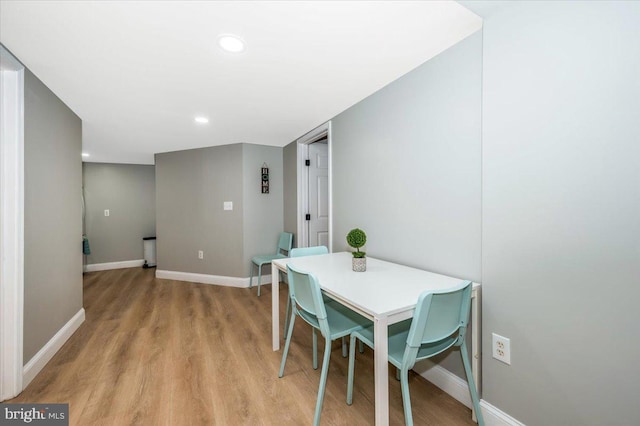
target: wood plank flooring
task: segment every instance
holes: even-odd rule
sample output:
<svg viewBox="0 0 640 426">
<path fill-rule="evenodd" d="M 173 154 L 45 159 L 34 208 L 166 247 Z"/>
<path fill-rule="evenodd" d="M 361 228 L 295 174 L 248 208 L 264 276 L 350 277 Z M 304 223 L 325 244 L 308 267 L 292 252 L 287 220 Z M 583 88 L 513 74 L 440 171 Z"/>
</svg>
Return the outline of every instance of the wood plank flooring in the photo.
<svg viewBox="0 0 640 426">
<path fill-rule="evenodd" d="M 84 276 L 84 301 L 86 321 L 26 389 L 20 396 L 8 402 L 53 403 L 70 403 L 70 425 L 299 425 L 312 424 L 320 371 L 312 368 L 310 327 L 302 321 L 297 321 L 284 378 L 278 379 L 278 372 L 281 354 L 271 350 L 271 286 L 264 286 L 260 299 L 254 290 L 155 279 L 155 269 L 134 268 L 89 273 Z M 322 425 L 372 425 L 374 421 L 373 353 L 368 349 L 356 358 L 356 375 L 353 406 L 346 406 L 347 359 L 341 357 L 340 342 L 334 342 L 322 417 Z M 416 374 L 410 380 L 415 425 L 472 425 L 470 410 Z M 390 377 L 390 402 L 391 424 L 402 425 L 404 420 L 399 382 Z M 286 307 L 286 286 L 281 286 L 281 307 Z M 322 352 L 322 337 L 318 345 Z"/>
</svg>

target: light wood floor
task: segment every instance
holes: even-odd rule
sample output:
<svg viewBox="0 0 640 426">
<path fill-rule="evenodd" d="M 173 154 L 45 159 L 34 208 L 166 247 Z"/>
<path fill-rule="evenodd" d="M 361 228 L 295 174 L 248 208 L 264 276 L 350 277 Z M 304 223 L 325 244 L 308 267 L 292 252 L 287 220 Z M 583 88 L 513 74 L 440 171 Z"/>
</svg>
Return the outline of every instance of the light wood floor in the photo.
<svg viewBox="0 0 640 426">
<path fill-rule="evenodd" d="M 281 354 L 271 350 L 270 286 L 264 286 L 261 298 L 252 290 L 156 279 L 152 269 L 133 268 L 85 274 L 84 281 L 85 322 L 20 396 L 9 402 L 52 403 L 70 403 L 70 424 L 75 425 L 299 425 L 312 424 L 320 371 L 311 369 L 311 329 L 302 321 L 297 321 L 285 375 L 282 379 L 277 378 Z M 345 404 L 347 360 L 341 357 L 340 342 L 334 342 L 321 424 L 334 425 L 372 425 L 374 421 L 373 353 L 368 349 L 357 357 L 354 402 L 351 407 Z M 470 418 L 470 410 L 416 374 L 410 378 L 415 425 L 474 425 Z M 404 425 L 399 382 L 390 376 L 390 402 L 391 424 Z M 285 308 L 286 286 L 281 286 L 281 307 Z"/>
</svg>

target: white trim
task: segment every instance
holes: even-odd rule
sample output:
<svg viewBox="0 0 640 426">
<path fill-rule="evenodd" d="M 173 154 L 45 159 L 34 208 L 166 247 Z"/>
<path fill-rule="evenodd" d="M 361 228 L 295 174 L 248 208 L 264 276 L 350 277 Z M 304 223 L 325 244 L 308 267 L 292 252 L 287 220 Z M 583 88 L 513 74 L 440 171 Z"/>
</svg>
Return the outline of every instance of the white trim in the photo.
<svg viewBox="0 0 640 426">
<path fill-rule="evenodd" d="M 297 221 L 297 237 L 295 243 L 295 247 L 306 247 L 308 239 L 308 225 L 305 220 L 302 219 L 306 213 L 308 202 L 308 192 L 307 187 L 308 183 L 308 172 L 305 165 L 303 165 L 308 156 L 308 144 L 304 144 L 297 142 L 297 213 L 296 217 Z"/>
<path fill-rule="evenodd" d="M 22 370 L 23 364 L 24 246 L 24 67 L 0 44 L 0 91 L 2 95 L 0 101 L 0 307 L 0 393 L 0 401 L 14 397 L 23 390 Z"/>
<path fill-rule="evenodd" d="M 525 426 L 525 424 L 510 416 L 484 400 L 480 400 L 480 407 L 482 411 L 484 418 L 486 426 Z"/>
<path fill-rule="evenodd" d="M 467 382 L 451 372 L 429 360 L 423 360 L 414 369 L 414 371 L 469 408 L 472 408 L 472 405 Z M 524 424 L 484 400 L 480 400 L 480 406 L 486 426 L 525 426 Z"/>
<path fill-rule="evenodd" d="M 328 223 L 328 228 L 329 252 L 332 252 L 333 235 L 332 184 L 332 142 L 331 121 L 328 121 L 309 132 L 296 140 L 297 144 L 297 198 L 298 202 L 297 209 L 297 236 L 296 247 L 306 247 L 308 239 L 308 227 L 306 221 L 302 219 L 307 212 L 308 206 L 308 169 L 303 165 L 308 156 L 308 145 L 327 135 L 328 159 L 328 184 L 329 188 L 328 197 L 329 218 Z"/>
<path fill-rule="evenodd" d="M 118 269 L 138 267 L 144 266 L 145 259 L 137 259 L 139 260 L 134 260 L 114 262 L 95 264 L 88 264 L 84 266 L 84 272 L 91 272 Z"/>
<path fill-rule="evenodd" d="M 250 279 L 249 277 L 244 278 L 212 275 L 195 273 L 161 270 L 156 270 L 156 278 L 183 281 L 197 283 L 217 285 L 244 288 L 248 288 Z M 271 284 L 271 275 L 262 275 L 261 285 Z M 257 276 L 254 276 L 253 286 L 257 288 Z"/>
<path fill-rule="evenodd" d="M 85 311 L 82 307 L 37 353 L 24 367 L 23 374 L 23 378 L 24 388 L 28 385 L 45 366 L 64 344 L 82 324 L 85 320 Z"/>
<path fill-rule="evenodd" d="M 330 253 L 332 252 L 333 240 L 333 207 L 332 202 L 333 198 L 332 183 L 332 174 L 333 176 L 332 167 L 332 124 L 329 120 L 327 131 L 328 157 L 328 209 L 329 213 L 328 224 L 328 233 L 329 231 L 328 239 L 329 245 L 328 249 Z"/>
</svg>

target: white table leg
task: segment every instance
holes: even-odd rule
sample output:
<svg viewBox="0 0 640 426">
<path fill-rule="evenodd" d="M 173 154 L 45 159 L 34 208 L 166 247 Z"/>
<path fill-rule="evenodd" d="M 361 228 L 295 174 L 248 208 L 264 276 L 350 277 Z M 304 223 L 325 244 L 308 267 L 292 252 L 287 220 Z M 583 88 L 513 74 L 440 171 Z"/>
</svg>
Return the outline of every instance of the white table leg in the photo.
<svg viewBox="0 0 640 426">
<path fill-rule="evenodd" d="M 272 347 L 274 351 L 279 350 L 280 346 L 280 341 L 279 332 L 280 328 L 279 319 L 279 270 L 276 265 L 272 263 L 272 330 Z"/>
<path fill-rule="evenodd" d="M 374 318 L 374 353 L 375 411 L 375 424 L 378 426 L 385 426 L 389 424 L 389 406 L 388 383 L 388 321 L 385 316 L 384 318 Z"/>
<path fill-rule="evenodd" d="M 480 381 L 481 361 L 480 357 L 481 351 L 481 342 L 480 338 L 481 324 L 481 288 L 475 288 L 472 293 L 471 313 L 472 321 L 471 334 L 472 332 L 471 347 L 471 366 L 473 378 L 475 383 L 479 398 L 481 398 L 480 387 Z M 477 422 L 477 419 L 475 411 L 472 406 L 472 420 Z"/>
</svg>

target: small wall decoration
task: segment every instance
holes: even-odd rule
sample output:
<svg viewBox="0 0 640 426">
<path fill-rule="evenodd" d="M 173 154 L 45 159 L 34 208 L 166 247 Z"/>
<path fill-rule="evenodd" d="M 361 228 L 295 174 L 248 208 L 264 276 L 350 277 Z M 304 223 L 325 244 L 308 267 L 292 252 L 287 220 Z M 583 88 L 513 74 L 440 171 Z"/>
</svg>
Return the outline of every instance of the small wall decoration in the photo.
<svg viewBox="0 0 640 426">
<path fill-rule="evenodd" d="M 261 185 L 262 183 L 261 190 L 262 194 L 268 194 L 269 192 L 269 171 L 268 167 L 266 163 L 263 163 L 263 165 L 261 171 L 262 180 Z"/>
</svg>

